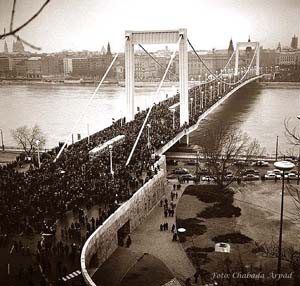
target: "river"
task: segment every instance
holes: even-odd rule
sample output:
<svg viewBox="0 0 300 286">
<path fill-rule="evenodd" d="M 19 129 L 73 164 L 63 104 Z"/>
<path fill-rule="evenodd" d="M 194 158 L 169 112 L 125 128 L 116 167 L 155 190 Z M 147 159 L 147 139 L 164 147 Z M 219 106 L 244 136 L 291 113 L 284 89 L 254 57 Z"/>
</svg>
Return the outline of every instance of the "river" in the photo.
<svg viewBox="0 0 300 286">
<path fill-rule="evenodd" d="M 52 147 L 60 141 L 64 141 L 94 90 L 94 86 L 77 86 L 42 84 L 18 85 L 0 85 L 0 127 L 3 131 L 5 145 L 10 146 L 16 145 L 10 134 L 10 130 L 23 125 L 32 126 L 37 123 L 47 135 L 47 148 Z M 276 136 L 279 136 L 279 150 L 284 153 L 291 148 L 284 135 L 284 118 L 291 118 L 291 125 L 300 124 L 296 118 L 300 111 L 300 89 L 248 88 L 243 88 L 212 114 L 203 124 L 209 124 L 210 120 L 223 120 L 246 133 L 252 138 L 256 138 L 269 155 L 275 153 Z M 85 116 L 74 132 L 75 134 L 80 133 L 82 137 L 87 136 L 87 124 L 91 134 L 110 125 L 113 118 L 119 118 L 125 115 L 125 92 L 124 88 L 113 86 L 106 86 L 101 89 L 92 102 Z M 155 94 L 155 87 L 136 88 L 135 105 L 135 110 L 139 107 L 143 109 L 151 104 Z M 191 135 L 190 143 L 196 144 L 201 138 L 201 127 Z M 174 88 L 164 87 L 159 95 L 160 99 L 165 98 L 166 94 L 174 93 Z"/>
</svg>

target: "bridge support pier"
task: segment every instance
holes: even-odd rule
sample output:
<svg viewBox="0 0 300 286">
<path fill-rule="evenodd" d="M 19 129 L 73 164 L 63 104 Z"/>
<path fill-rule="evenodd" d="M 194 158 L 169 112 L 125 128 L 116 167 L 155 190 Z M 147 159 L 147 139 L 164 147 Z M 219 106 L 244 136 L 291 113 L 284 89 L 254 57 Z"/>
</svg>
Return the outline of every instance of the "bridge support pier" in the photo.
<svg viewBox="0 0 300 286">
<path fill-rule="evenodd" d="M 260 74 L 260 49 L 259 42 L 237 42 L 236 47 L 235 63 L 234 74 L 236 76 L 238 75 L 239 61 L 239 49 L 241 48 L 245 48 L 252 47 L 256 49 L 256 70 L 255 72 L 257 76 Z"/>
<path fill-rule="evenodd" d="M 186 123 L 189 124 L 189 111 L 188 88 L 188 63 L 187 40 L 187 29 L 177 29 L 179 30 L 147 31 L 125 31 L 125 70 L 126 104 L 126 122 L 130 121 L 134 119 L 134 75 L 135 71 L 134 54 L 134 45 L 139 44 L 163 44 L 168 43 L 179 44 L 179 80 L 180 102 L 180 126 L 182 126 Z"/>
</svg>

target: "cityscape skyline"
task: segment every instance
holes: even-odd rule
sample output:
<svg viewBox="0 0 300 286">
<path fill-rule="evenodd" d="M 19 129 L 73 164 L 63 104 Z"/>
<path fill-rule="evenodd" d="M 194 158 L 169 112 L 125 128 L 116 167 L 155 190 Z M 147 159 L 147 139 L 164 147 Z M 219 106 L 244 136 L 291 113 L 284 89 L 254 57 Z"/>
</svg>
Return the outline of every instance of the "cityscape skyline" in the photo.
<svg viewBox="0 0 300 286">
<path fill-rule="evenodd" d="M 154 0 L 150 4 L 144 1 L 129 0 L 125 3 L 119 0 L 101 1 L 92 0 L 84 2 L 73 0 L 71 6 L 70 1 L 63 0 L 61 1 L 51 1 L 42 13 L 31 23 L 21 31 L 19 35 L 26 40 L 42 48 L 42 52 L 59 52 L 64 50 L 83 51 L 81 50 L 95 51 L 100 50 L 108 41 L 112 44 L 113 52 L 120 52 L 124 50 L 123 36 L 125 30 L 171 29 L 181 27 L 187 28 L 189 37 L 196 47 L 201 50 L 222 49 L 227 48 L 228 39 L 232 38 L 234 43 L 238 41 L 246 41 L 249 35 L 254 41 L 258 41 L 266 48 L 275 48 L 280 41 L 282 46 L 289 46 L 291 35 L 299 36 L 299 27 L 300 3 L 296 0 L 289 0 L 282 3 L 277 0 L 260 1 L 256 0 L 249 2 L 243 0 L 238 2 L 232 0 L 198 1 L 188 0 L 186 5 L 182 6 L 179 1 L 167 1 L 161 2 Z M 14 27 L 20 25 L 37 11 L 44 1 L 40 0 L 32 1 L 17 2 Z M 7 29 L 8 31 L 12 1 L 0 0 L 0 30 Z M 10 51 L 14 37 L 8 37 L 6 40 Z M 4 48 L 4 41 L 1 41 L 0 50 Z M 157 15 L 156 21 L 153 21 L 153 14 Z M 199 25 L 204 27 L 199 34 Z M 147 3 L 147 14 L 143 11 Z M 271 26 L 273 33 L 269 32 Z M 150 50 L 157 47 L 153 46 Z"/>
</svg>

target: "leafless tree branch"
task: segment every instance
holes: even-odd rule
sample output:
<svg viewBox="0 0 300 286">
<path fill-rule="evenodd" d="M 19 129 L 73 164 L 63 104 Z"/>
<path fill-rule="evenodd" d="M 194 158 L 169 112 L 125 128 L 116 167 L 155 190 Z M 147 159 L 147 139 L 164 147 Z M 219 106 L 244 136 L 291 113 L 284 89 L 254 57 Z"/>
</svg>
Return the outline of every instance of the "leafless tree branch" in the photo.
<svg viewBox="0 0 300 286">
<path fill-rule="evenodd" d="M 21 25 L 14 29 L 13 28 L 15 11 L 16 9 L 16 0 L 14 0 L 12 9 L 11 13 L 10 28 L 9 32 L 6 32 L 5 29 L 3 34 L 0 34 L 0 39 L 10 36 L 18 37 L 22 42 L 23 43 L 31 48 L 36 50 L 40 50 L 42 48 L 36 47 L 37 46 L 31 44 L 23 39 L 22 39 L 16 34 L 20 31 L 30 23 L 37 17 L 39 16 L 39 15 L 50 2 L 50 0 L 46 0 L 44 3 L 36 13 L 25 22 Z"/>
<path fill-rule="evenodd" d="M 13 5 L 12 11 L 11 14 L 10 29 L 11 32 L 13 29 L 14 16 L 15 12 L 16 0 L 14 0 Z"/>
<path fill-rule="evenodd" d="M 290 119 L 285 119 L 284 123 L 285 131 L 285 135 L 288 140 L 290 144 L 295 145 L 300 145 L 300 136 L 299 132 L 296 127 L 291 127 L 290 124 Z"/>
</svg>

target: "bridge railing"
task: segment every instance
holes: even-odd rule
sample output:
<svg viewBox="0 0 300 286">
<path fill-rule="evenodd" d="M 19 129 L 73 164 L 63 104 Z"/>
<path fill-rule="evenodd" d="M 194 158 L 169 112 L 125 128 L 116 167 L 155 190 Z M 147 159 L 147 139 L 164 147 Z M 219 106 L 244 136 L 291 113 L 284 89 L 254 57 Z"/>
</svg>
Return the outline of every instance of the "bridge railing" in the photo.
<svg viewBox="0 0 300 286">
<path fill-rule="evenodd" d="M 242 87 L 246 85 L 251 82 L 263 77 L 263 75 L 259 75 L 251 78 L 243 82 L 239 85 L 235 87 L 219 100 L 200 115 L 196 123 L 188 128 L 187 128 L 179 133 L 171 140 L 160 149 L 156 151 L 157 156 L 158 155 L 162 155 L 163 154 L 171 147 L 185 136 L 189 134 L 197 129 L 201 121 L 205 118 L 213 111 L 226 101 L 229 97 Z"/>
<path fill-rule="evenodd" d="M 162 156 L 156 164 L 159 165 L 160 169 L 158 173 L 150 180 L 141 187 L 129 200 L 124 203 L 110 216 L 105 220 L 103 224 L 94 231 L 85 243 L 82 250 L 80 259 L 81 267 L 81 271 L 86 284 L 90 286 L 96 286 L 96 285 L 92 278 L 92 273 L 89 272 L 89 265 L 93 257 L 97 257 L 98 267 L 99 267 L 109 258 L 118 247 L 118 230 L 124 225 L 129 222 L 130 226 L 130 231 L 134 230 L 144 220 L 164 194 L 165 192 L 166 164 L 165 156 Z"/>
</svg>

